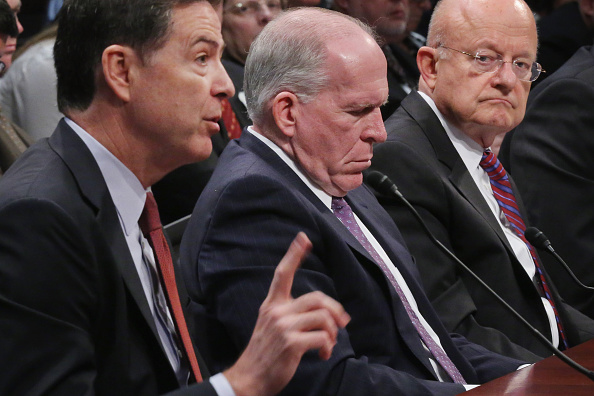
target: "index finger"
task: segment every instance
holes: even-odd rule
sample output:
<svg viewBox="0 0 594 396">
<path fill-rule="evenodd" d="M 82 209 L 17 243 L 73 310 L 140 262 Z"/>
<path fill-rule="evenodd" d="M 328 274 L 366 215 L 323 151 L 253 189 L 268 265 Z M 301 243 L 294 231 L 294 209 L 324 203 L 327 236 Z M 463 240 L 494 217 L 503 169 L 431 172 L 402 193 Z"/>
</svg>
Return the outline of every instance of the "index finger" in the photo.
<svg viewBox="0 0 594 396">
<path fill-rule="evenodd" d="M 291 290 L 295 273 L 300 264 L 305 258 L 312 248 L 312 243 L 304 232 L 299 232 L 289 247 L 287 252 L 278 265 L 275 271 L 268 295 L 267 300 L 291 299 Z"/>
</svg>

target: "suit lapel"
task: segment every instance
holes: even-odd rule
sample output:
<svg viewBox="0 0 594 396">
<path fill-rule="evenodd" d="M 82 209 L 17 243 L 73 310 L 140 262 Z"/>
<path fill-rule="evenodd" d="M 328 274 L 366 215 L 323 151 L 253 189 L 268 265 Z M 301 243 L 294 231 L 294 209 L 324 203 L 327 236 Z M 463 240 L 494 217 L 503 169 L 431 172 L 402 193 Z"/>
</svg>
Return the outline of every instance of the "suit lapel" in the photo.
<svg viewBox="0 0 594 396">
<path fill-rule="evenodd" d="M 434 149 L 437 159 L 451 171 L 448 177 L 452 184 L 460 193 L 475 209 L 497 235 L 508 251 L 511 256 L 516 257 L 498 221 L 492 212 L 465 165 L 449 138 L 440 121 L 433 111 L 421 96 L 418 93 L 410 96 L 409 100 L 403 102 L 402 106 L 409 114 L 412 118 L 416 120 Z"/>
<path fill-rule="evenodd" d="M 50 145 L 63 160 L 74 176 L 78 184 L 81 193 L 95 212 L 97 220 L 105 238 L 112 251 L 113 256 L 122 275 L 124 281 L 147 324 L 151 329 L 159 346 L 161 345 L 154 320 L 149 306 L 137 271 L 121 228 L 116 210 L 100 170 L 93 156 L 86 146 L 78 136 L 62 119 L 50 140 Z"/>
</svg>

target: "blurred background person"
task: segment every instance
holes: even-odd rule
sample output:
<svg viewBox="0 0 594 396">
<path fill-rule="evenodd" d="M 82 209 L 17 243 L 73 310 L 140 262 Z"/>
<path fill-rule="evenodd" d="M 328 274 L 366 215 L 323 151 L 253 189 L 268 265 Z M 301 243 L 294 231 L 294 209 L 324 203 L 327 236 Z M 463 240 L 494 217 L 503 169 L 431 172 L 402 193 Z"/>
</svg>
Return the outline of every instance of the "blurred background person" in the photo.
<svg viewBox="0 0 594 396">
<path fill-rule="evenodd" d="M 226 126 L 231 138 L 237 138 L 243 128 L 252 123 L 249 119 L 245 105 L 245 98 L 243 92 L 243 78 L 245 61 L 251 44 L 255 38 L 265 26 L 279 14 L 282 9 L 286 8 L 281 0 L 224 0 L 222 8 L 222 34 L 226 45 L 223 63 L 227 72 L 233 81 L 236 93 L 229 101 L 240 126 L 239 131 L 225 118 Z"/>
<path fill-rule="evenodd" d="M 16 21 L 17 28 L 17 32 L 10 35 L 6 41 L 6 44 L 4 52 L 0 59 L 6 66 L 0 75 L 3 75 L 10 67 L 12 63 L 12 58 L 17 48 L 17 37 L 22 33 L 24 29 L 19 20 L 18 15 L 21 9 L 21 0 L 6 0 L 10 7 Z"/>
<path fill-rule="evenodd" d="M 408 22 L 401 42 L 399 43 L 404 50 L 409 52 L 412 56 L 416 58 L 416 55 L 419 48 L 425 45 L 426 41 L 426 37 L 418 32 L 417 31 L 423 18 L 428 12 L 432 10 L 433 6 L 431 0 L 409 0 L 409 9 L 410 9 Z"/>
<path fill-rule="evenodd" d="M 334 0 L 333 9 L 365 22 L 373 28 L 382 41 L 382 46 L 388 65 L 388 76 L 389 94 L 387 103 L 381 107 L 382 117 L 384 121 L 399 107 L 400 103 L 416 86 L 420 76 L 415 57 L 402 47 L 402 42 L 407 36 L 407 27 L 410 13 L 409 0 Z"/>
<path fill-rule="evenodd" d="M 27 41 L 15 54 L 13 63 L 10 69 L 0 81 L 0 104 L 7 118 L 24 129 L 34 140 L 50 136 L 58 122 L 63 115 L 59 112 L 57 104 L 56 75 L 54 64 L 53 49 L 58 25 L 54 24 L 48 27 Z"/>
<path fill-rule="evenodd" d="M 593 19 L 594 9 L 593 0 L 579 0 L 566 2 L 554 9 L 547 15 L 541 18 L 538 22 L 539 39 L 538 60 L 547 72 L 538 80 L 533 84 L 533 88 L 542 82 L 565 63 L 582 46 L 593 44 L 592 33 L 594 26 Z"/>
<path fill-rule="evenodd" d="M 0 177 L 8 168 L 32 143 L 32 139 L 21 129 L 9 121 L 3 114 L 0 107 Z M 7 48 L 7 44 L 10 39 L 18 34 L 18 29 L 16 20 L 13 12 L 8 4 L 5 0 L 0 0 L 0 57 Z M 5 64 L 0 60 L 0 72 L 5 68 Z"/>
</svg>

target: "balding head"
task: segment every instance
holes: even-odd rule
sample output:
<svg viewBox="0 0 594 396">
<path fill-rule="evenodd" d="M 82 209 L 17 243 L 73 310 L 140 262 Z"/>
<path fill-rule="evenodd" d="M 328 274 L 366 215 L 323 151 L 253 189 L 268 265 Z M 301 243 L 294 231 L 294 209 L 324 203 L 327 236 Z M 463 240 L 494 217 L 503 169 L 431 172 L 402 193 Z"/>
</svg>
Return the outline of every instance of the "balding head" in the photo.
<svg viewBox="0 0 594 396">
<path fill-rule="evenodd" d="M 529 67 L 536 61 L 537 49 L 537 36 L 535 20 L 530 9 L 523 0 L 441 0 L 435 10 L 431 20 L 427 46 L 420 49 L 417 56 L 417 61 L 421 74 L 419 90 L 431 97 L 447 120 L 484 147 L 490 146 L 496 136 L 509 131 L 519 124 L 524 116 L 527 98 L 530 87 L 529 77 L 523 74 L 523 66 Z M 485 69 L 483 60 L 491 59 L 492 69 Z"/>
<path fill-rule="evenodd" d="M 533 14 L 531 10 L 524 0 L 440 0 L 435 7 L 430 23 L 427 40 L 427 46 L 436 47 L 441 43 L 448 40 L 452 36 L 459 36 L 462 34 L 461 27 L 470 25 L 473 30 L 481 27 L 477 20 L 488 19 L 493 19 L 496 15 L 501 21 L 505 19 L 531 21 L 536 33 L 536 26 Z M 518 26 L 522 25 L 521 21 Z"/>
</svg>

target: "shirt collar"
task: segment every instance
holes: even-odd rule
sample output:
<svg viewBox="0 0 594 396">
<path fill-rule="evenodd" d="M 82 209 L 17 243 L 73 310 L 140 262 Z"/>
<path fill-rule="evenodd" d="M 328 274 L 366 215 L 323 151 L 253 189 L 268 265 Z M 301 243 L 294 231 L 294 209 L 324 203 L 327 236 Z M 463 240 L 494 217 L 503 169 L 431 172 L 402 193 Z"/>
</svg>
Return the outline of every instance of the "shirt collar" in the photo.
<svg viewBox="0 0 594 396">
<path fill-rule="evenodd" d="M 296 162 L 285 153 L 282 149 L 269 139 L 258 132 L 250 125 L 247 129 L 250 133 L 264 143 L 278 155 L 300 178 L 321 201 L 331 210 L 332 196 L 327 193 L 318 186 L 303 172 Z"/>
<path fill-rule="evenodd" d="M 113 201 L 125 233 L 129 235 L 137 224 L 145 204 L 146 194 L 150 189 L 145 190 L 136 176 L 118 159 L 94 138 L 72 120 L 66 117 L 66 122 L 83 141 L 90 150 L 100 169 Z"/>
</svg>

